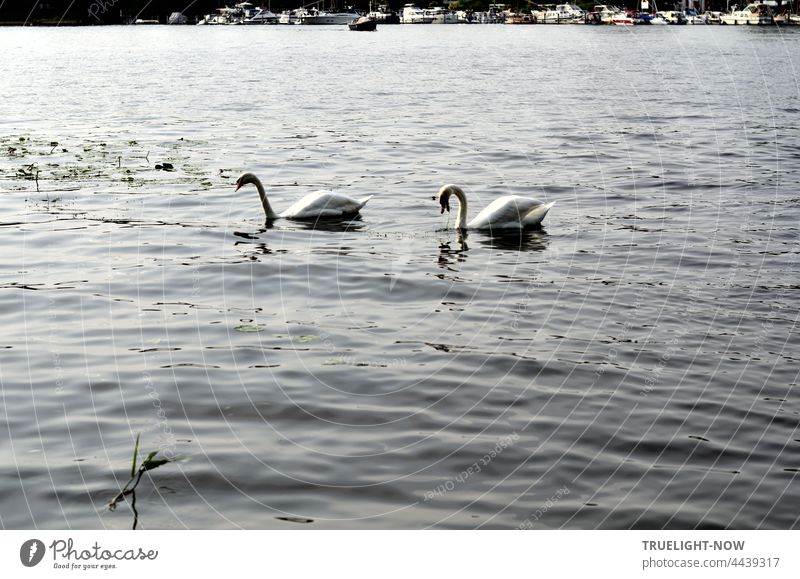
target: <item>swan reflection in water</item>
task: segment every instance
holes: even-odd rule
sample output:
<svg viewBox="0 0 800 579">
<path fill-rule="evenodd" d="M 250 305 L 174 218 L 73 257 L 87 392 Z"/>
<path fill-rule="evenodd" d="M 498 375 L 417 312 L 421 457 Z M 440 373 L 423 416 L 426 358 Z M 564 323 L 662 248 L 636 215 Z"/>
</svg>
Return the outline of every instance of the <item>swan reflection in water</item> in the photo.
<svg viewBox="0 0 800 579">
<path fill-rule="evenodd" d="M 257 236 L 273 229 L 286 232 L 300 230 L 310 230 L 330 232 L 340 232 L 342 233 L 362 230 L 365 226 L 360 215 L 356 216 L 344 221 L 337 219 L 325 219 L 321 218 L 313 220 L 297 221 L 292 222 L 290 226 L 285 225 L 279 226 L 272 220 L 268 220 L 252 233 L 235 231 L 234 235 L 248 239 L 258 239 Z"/>
<path fill-rule="evenodd" d="M 525 252 L 537 252 L 547 250 L 549 243 L 549 234 L 543 229 L 528 229 L 526 230 L 491 234 L 487 233 L 473 236 L 473 238 L 477 238 L 480 244 L 495 249 Z"/>
<path fill-rule="evenodd" d="M 469 246 L 466 242 L 467 233 L 461 230 L 457 230 L 459 238 L 455 241 L 448 241 L 440 243 L 439 247 L 438 266 L 453 271 L 457 271 L 457 266 L 466 261 Z"/>
<path fill-rule="evenodd" d="M 365 225 L 362 221 L 361 215 L 357 215 L 346 221 L 332 219 L 321 219 L 302 221 L 297 221 L 292 224 L 292 229 L 299 229 L 330 232 L 338 232 L 343 233 L 357 231 L 364 229 Z"/>
<path fill-rule="evenodd" d="M 252 260 L 257 260 L 262 256 L 291 252 L 289 248 L 271 249 L 264 240 L 263 234 L 270 232 L 271 246 L 284 247 L 282 236 L 287 234 L 287 239 L 290 243 L 286 247 L 290 247 L 292 241 L 297 241 L 297 236 L 305 240 L 306 246 L 310 238 L 308 232 L 313 236 L 316 232 L 333 233 L 352 233 L 365 229 L 365 224 L 360 220 L 362 216 L 358 215 L 347 221 L 324 219 L 301 221 L 295 221 L 289 226 L 277 226 L 274 221 L 270 220 L 254 231 L 250 232 L 234 231 L 233 235 L 242 239 L 234 241 L 234 246 L 241 248 L 244 256 Z M 346 255 L 354 248 L 345 241 L 352 242 L 352 238 L 337 237 L 333 238 L 327 236 L 320 239 L 323 243 L 319 250 L 320 253 L 334 253 L 340 255 Z"/>
<path fill-rule="evenodd" d="M 549 234 L 542 228 L 520 230 L 504 230 L 491 233 L 487 231 L 474 232 L 471 234 L 463 230 L 456 230 L 459 237 L 454 241 L 447 241 L 440 244 L 440 259 L 443 254 L 462 255 L 462 261 L 469 249 L 467 238 L 471 235 L 470 240 L 484 246 L 497 249 L 521 251 L 544 251 L 549 245 Z"/>
</svg>

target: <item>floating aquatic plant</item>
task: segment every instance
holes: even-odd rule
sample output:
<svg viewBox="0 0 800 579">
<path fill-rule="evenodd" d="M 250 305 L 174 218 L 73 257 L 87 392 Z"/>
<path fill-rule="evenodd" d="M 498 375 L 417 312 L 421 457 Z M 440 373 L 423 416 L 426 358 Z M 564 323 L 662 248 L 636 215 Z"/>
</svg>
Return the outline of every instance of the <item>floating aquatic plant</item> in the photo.
<svg viewBox="0 0 800 579">
<path fill-rule="evenodd" d="M 255 333 L 263 331 L 266 329 L 266 325 L 241 325 L 234 328 L 235 331 L 245 333 Z"/>
<path fill-rule="evenodd" d="M 277 339 L 288 339 L 292 341 L 297 341 L 303 343 L 311 342 L 316 340 L 320 340 L 322 336 L 310 334 L 306 335 L 298 335 L 294 336 L 285 334 L 276 334 L 273 336 Z"/>
<path fill-rule="evenodd" d="M 133 500 L 132 504 L 135 511 L 135 496 L 134 492 L 145 472 L 152 470 L 165 464 L 172 461 L 166 458 L 155 458 L 159 451 L 150 452 L 137 468 L 137 463 L 139 456 L 139 450 L 140 434 L 137 434 L 131 467 L 131 475 L 129 480 L 123 488 L 111 501 L 108 506 L 111 511 L 115 510 L 117 504 L 125 498 L 128 494 L 133 494 Z"/>
</svg>

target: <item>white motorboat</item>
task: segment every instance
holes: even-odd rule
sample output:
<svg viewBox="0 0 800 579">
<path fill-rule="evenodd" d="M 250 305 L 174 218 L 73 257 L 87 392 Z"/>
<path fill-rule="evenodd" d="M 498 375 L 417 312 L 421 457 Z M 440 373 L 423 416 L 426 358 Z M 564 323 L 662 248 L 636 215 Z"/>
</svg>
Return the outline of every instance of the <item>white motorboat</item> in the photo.
<svg viewBox="0 0 800 579">
<path fill-rule="evenodd" d="M 217 9 L 215 13 L 205 15 L 198 23 L 198 25 L 228 25 L 233 23 L 232 13 L 232 9 L 226 7 Z"/>
<path fill-rule="evenodd" d="M 583 23 L 585 18 L 585 13 L 581 8 L 576 5 L 570 4 L 563 4 L 559 5 L 556 5 L 555 9 L 559 16 L 559 23 Z"/>
<path fill-rule="evenodd" d="M 675 25 L 684 25 L 688 23 L 688 21 L 684 12 L 679 10 L 668 11 L 658 12 L 657 14 L 663 18 L 668 24 Z"/>
<path fill-rule="evenodd" d="M 546 24 L 559 24 L 561 20 L 561 15 L 559 11 L 554 8 L 549 8 L 549 9 L 537 11 L 532 13 L 535 18 L 537 23 Z"/>
<path fill-rule="evenodd" d="M 727 25 L 759 25 L 774 24 L 774 19 L 770 10 L 765 4 L 748 4 L 743 10 L 737 10 L 736 7 L 729 13 L 721 15 L 720 20 L 720 24 Z"/>
<path fill-rule="evenodd" d="M 303 9 L 299 9 L 295 10 L 285 10 L 281 12 L 278 16 L 278 24 L 288 25 L 291 24 L 298 24 L 300 19 L 301 14 L 307 12 Z"/>
<path fill-rule="evenodd" d="M 617 12 L 612 18 L 612 25 L 632 26 L 634 24 L 634 20 L 630 13 L 624 12 Z"/>
<path fill-rule="evenodd" d="M 370 18 L 374 20 L 379 24 L 400 24 L 400 16 L 386 5 L 379 5 L 376 9 L 372 10 L 366 15 Z"/>
<path fill-rule="evenodd" d="M 343 11 L 331 10 L 316 10 L 312 9 L 306 13 L 300 15 L 299 24 L 304 25 L 345 25 L 361 17 L 362 14 L 352 9 L 348 9 Z"/>
<path fill-rule="evenodd" d="M 418 7 L 414 4 L 405 4 L 401 17 L 401 23 L 406 24 L 428 24 L 432 23 L 433 18 L 428 12 Z"/>
<path fill-rule="evenodd" d="M 278 20 L 278 16 L 274 13 L 267 9 L 256 9 L 256 13 L 242 22 L 246 25 L 271 24 L 277 24 Z"/>
<path fill-rule="evenodd" d="M 504 19 L 496 12 L 494 10 L 485 12 L 481 11 L 475 11 L 461 10 L 456 12 L 457 22 L 463 24 L 473 24 L 480 23 L 484 24 L 489 23 L 502 23 Z"/>
<path fill-rule="evenodd" d="M 597 16 L 601 24 L 612 24 L 614 18 L 620 11 L 612 7 L 605 5 L 595 5 L 593 11 Z"/>
<path fill-rule="evenodd" d="M 473 22 L 490 24 L 504 23 L 505 15 L 502 11 L 498 11 L 491 7 L 493 5 L 490 5 L 490 11 L 482 12 L 473 12 Z"/>
<path fill-rule="evenodd" d="M 235 4 L 233 8 L 226 6 L 222 8 L 218 8 L 214 14 L 207 14 L 197 23 L 201 25 L 236 25 L 243 24 L 245 20 L 249 19 L 255 15 L 260 9 L 256 9 L 252 3 L 246 2 Z"/>
<path fill-rule="evenodd" d="M 544 5 L 541 10 L 531 12 L 536 18 L 536 23 L 554 24 L 584 23 L 585 17 L 585 12 L 576 5 L 568 4 L 563 4 L 559 5 Z"/>
<path fill-rule="evenodd" d="M 448 11 L 442 7 L 430 7 L 427 12 L 431 19 L 431 23 L 436 24 L 458 24 L 458 16 L 453 12 Z"/>
</svg>

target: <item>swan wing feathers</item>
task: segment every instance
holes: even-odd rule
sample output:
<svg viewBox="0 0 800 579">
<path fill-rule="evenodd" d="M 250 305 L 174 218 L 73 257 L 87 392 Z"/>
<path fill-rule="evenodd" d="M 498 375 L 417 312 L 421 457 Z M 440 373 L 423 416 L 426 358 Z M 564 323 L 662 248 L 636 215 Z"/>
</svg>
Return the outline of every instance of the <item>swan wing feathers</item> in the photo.
<svg viewBox="0 0 800 579">
<path fill-rule="evenodd" d="M 536 199 L 514 195 L 500 197 L 493 201 L 468 223 L 468 228 L 479 229 L 519 229 L 539 222 L 544 218 L 544 214 L 534 223 L 529 222 L 528 215 L 545 206 L 542 202 Z M 550 207 L 546 207 L 545 214 Z"/>
<path fill-rule="evenodd" d="M 362 207 L 371 197 L 366 198 L 359 201 L 344 194 L 332 191 L 318 191 L 309 194 L 300 199 L 283 212 L 281 216 L 285 218 L 300 219 L 333 218 L 357 214 Z"/>
<path fill-rule="evenodd" d="M 539 206 L 533 208 L 524 218 L 524 222 L 525 226 L 535 226 L 541 223 L 550 209 L 557 203 L 553 200 L 552 202 L 540 204 Z"/>
</svg>

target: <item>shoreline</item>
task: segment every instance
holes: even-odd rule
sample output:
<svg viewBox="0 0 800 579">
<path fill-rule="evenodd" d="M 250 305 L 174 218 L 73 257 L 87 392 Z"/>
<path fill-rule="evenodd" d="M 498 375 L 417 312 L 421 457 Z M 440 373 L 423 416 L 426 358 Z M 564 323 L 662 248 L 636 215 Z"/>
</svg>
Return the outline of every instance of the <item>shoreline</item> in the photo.
<svg viewBox="0 0 800 579">
<path fill-rule="evenodd" d="M 178 25 L 166 23 L 88 23 L 72 20 L 59 21 L 26 22 L 14 21 L 0 21 L 0 28 L 45 28 L 68 27 L 146 27 L 173 27 L 180 28 L 197 26 L 197 23 Z M 454 26 L 471 27 L 491 25 L 511 26 L 515 27 L 524 26 L 569 27 L 584 26 L 604 28 L 618 26 L 624 28 L 652 27 L 646 24 L 623 24 L 582 22 L 560 23 L 533 22 L 529 23 L 499 22 L 486 23 L 463 23 L 443 25 L 429 25 L 434 27 L 443 26 Z M 690 27 L 710 26 L 715 27 L 721 26 L 735 28 L 795 27 L 800 26 L 800 22 L 782 21 L 758 24 L 730 24 L 713 22 L 688 25 Z M 346 24 L 339 25 L 298 25 L 306 28 L 347 28 Z M 265 24 L 256 26 L 266 28 L 299 26 L 294 24 Z M 381 24 L 380 27 L 403 27 L 408 26 L 417 27 L 422 25 L 401 23 L 399 24 Z M 668 24 L 669 27 L 680 27 L 687 26 L 686 24 Z"/>
</svg>

